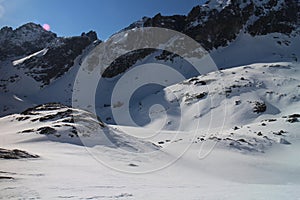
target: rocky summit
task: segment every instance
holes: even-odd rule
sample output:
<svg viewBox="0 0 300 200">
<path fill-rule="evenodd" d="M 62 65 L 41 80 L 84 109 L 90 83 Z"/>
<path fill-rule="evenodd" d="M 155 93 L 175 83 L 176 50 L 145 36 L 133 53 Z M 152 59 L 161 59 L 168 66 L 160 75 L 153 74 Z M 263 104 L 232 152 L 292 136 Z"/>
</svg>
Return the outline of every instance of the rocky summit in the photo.
<svg viewBox="0 0 300 200">
<path fill-rule="evenodd" d="M 159 13 L 153 17 L 144 17 L 140 20 L 129 25 L 125 30 L 129 30 L 138 27 L 160 27 L 175 30 L 189 36 L 198 42 L 209 52 L 213 52 L 217 49 L 226 47 L 237 39 L 240 34 L 248 34 L 252 37 L 259 36 L 264 36 L 275 33 L 279 33 L 288 37 L 292 37 L 299 34 L 300 5 L 298 0 L 268 0 L 264 1 L 256 0 L 209 0 L 203 5 L 196 6 L 186 15 L 182 15 L 164 16 Z M 129 68 L 137 61 L 142 59 L 154 52 L 142 50 L 138 52 L 140 57 L 132 53 L 122 58 L 130 61 L 122 65 L 123 70 L 120 71 L 120 60 L 112 64 L 103 75 L 105 77 L 113 77 Z M 162 60 L 174 58 L 171 53 L 163 52 L 160 56 L 155 57 Z M 290 41 L 276 41 L 279 43 L 288 44 Z"/>
<path fill-rule="evenodd" d="M 28 23 L 14 30 L 10 27 L 5 27 L 0 30 L 0 61 L 16 61 L 12 63 L 16 68 L 24 70 L 25 74 L 31 77 L 41 83 L 41 87 L 50 84 L 51 80 L 54 80 L 61 76 L 65 73 L 74 65 L 74 61 L 78 56 L 82 54 L 83 50 L 93 42 L 98 41 L 97 34 L 93 31 L 86 33 L 82 33 L 81 36 L 65 38 L 66 37 L 59 37 L 54 33 L 44 30 L 42 26 L 32 23 Z M 8 80 L 2 79 L 2 87 L 5 91 L 5 86 L 4 82 Z M 16 80 L 19 77 L 15 77 Z"/>
</svg>

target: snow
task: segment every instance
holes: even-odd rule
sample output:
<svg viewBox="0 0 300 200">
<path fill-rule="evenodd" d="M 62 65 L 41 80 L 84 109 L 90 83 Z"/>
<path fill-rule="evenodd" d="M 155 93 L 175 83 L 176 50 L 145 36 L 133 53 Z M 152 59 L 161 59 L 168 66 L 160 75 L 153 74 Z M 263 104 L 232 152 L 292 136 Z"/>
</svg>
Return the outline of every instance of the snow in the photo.
<svg viewBox="0 0 300 200">
<path fill-rule="evenodd" d="M 208 7 L 210 10 L 215 9 L 219 11 L 219 12 L 228 6 L 232 4 L 232 0 L 210 0 L 205 4 L 204 3 L 203 7 Z M 264 6 L 267 2 L 266 1 L 258 0 L 253 0 L 251 1 L 241 1 L 239 2 L 239 6 L 240 8 L 244 8 L 248 5 L 253 2 L 255 6 L 262 7 L 264 10 Z M 272 7 L 271 9 L 272 11 L 276 10 L 275 11 L 280 9 L 284 2 L 284 0 L 278 0 L 275 2 L 278 2 L 277 5 Z"/>
<path fill-rule="evenodd" d="M 240 66 L 250 64 L 257 63 L 280 62 L 285 61 L 292 62 L 296 62 L 299 60 L 300 56 L 298 48 L 299 48 L 300 42 L 299 36 L 291 36 L 291 37 L 278 33 L 274 33 L 262 36 L 258 36 L 252 37 L 251 35 L 241 32 L 236 40 L 232 42 L 226 47 L 221 47 L 212 51 L 210 55 L 215 62 L 218 68 L 227 68 Z M 288 42 L 286 46 L 284 43 L 284 40 Z M 277 41 L 281 42 L 283 44 L 278 44 Z"/>
<path fill-rule="evenodd" d="M 35 132 L 29 133 L 19 133 L 24 130 L 36 129 L 42 126 L 62 125 L 57 129 L 59 134 L 69 133 L 61 118 L 43 122 L 31 122 L 32 119 L 43 117 L 67 110 L 67 108 L 58 108 L 58 110 L 38 111 L 28 119 L 21 121 L 15 119 L 25 115 L 15 114 L 0 118 L 0 147 L 10 149 L 16 148 L 41 156 L 37 159 L 1 160 L 0 176 L 12 176 L 13 180 L 0 179 L 0 199 L 39 199 L 197 199 L 296 199 L 300 197 L 299 189 L 300 181 L 298 152 L 299 148 L 299 122 L 291 123 L 287 121 L 290 115 L 299 113 L 299 63 L 281 62 L 279 63 L 259 63 L 233 68 L 196 77 L 168 87 L 157 93 L 144 98 L 140 108 L 135 114 L 148 112 L 147 108 L 154 101 L 160 103 L 158 96 L 164 97 L 166 101 L 173 101 L 177 98 L 178 104 L 168 104 L 182 109 L 180 115 L 171 115 L 167 112 L 161 113 L 166 107 L 160 106 L 150 108 L 152 120 L 139 127 L 109 125 L 107 129 L 114 139 L 106 142 L 99 129 L 90 132 L 89 136 L 79 138 L 83 143 L 96 145 L 85 145 L 74 142 L 74 138 L 62 137 L 53 140 L 50 136 L 40 135 Z M 266 112 L 258 114 L 253 112 L 254 101 L 264 101 L 267 106 Z M 94 127 L 96 121 L 85 111 L 78 110 L 83 121 L 89 120 L 89 127 Z M 196 100 L 194 96 L 207 91 L 207 96 Z M 118 149 L 111 145 L 111 141 L 121 144 Z M 224 88 L 231 87 L 231 93 L 224 93 Z M 150 147 L 152 142 L 161 148 Z M 23 99 L 15 94 L 15 100 Z M 143 118 L 137 117 L 142 124 Z M 195 129 L 197 122 L 200 126 Z M 127 144 L 135 147 L 128 148 Z M 168 120 L 161 120 L 164 116 Z M 226 113 L 223 109 L 226 104 Z M 239 86 L 233 88 L 233 84 Z"/>
<path fill-rule="evenodd" d="M 290 37 L 279 33 L 274 33 L 263 36 L 258 36 L 252 37 L 251 35 L 241 32 L 235 41 L 231 42 L 228 47 L 221 47 L 212 51 L 207 62 L 208 64 L 212 63 L 211 58 L 215 63 L 214 68 L 228 68 L 256 63 L 289 62 L 297 62 L 300 58 L 299 52 L 300 40 L 298 35 L 292 33 Z M 1 96 L 16 95 L 33 104 L 37 104 L 58 101 L 71 106 L 71 96 L 75 77 L 82 62 L 85 56 L 89 54 L 95 44 L 90 45 L 83 54 L 76 59 L 73 66 L 68 73 L 54 81 L 48 86 L 41 88 L 39 83 L 27 75 L 25 69 L 19 69 L 11 63 L 14 61 L 21 61 L 26 58 L 22 57 L 7 61 L 1 62 L 1 71 L 0 78 L 7 87 L 6 88 L 9 94 L 1 94 Z M 156 60 L 155 57 L 160 52 L 157 52 L 152 55 L 148 56 L 142 60 L 139 60 L 133 67 L 146 63 L 152 62 L 167 65 L 172 65 L 178 71 L 188 78 L 198 75 L 187 62 L 175 57 L 173 62 L 169 61 Z M 107 89 L 97 96 L 102 98 L 98 103 L 99 107 L 105 104 L 110 104 L 110 100 L 106 99 L 111 93 L 111 89 L 115 84 L 119 77 L 114 77 L 114 79 L 108 80 L 104 83 L 100 83 Z M 7 109 L 4 104 L 0 104 L 2 108 L 3 114 L 21 112 L 26 105 L 22 106 L 11 106 Z M 107 108 L 96 108 L 101 117 L 101 113 L 105 113 L 109 112 Z M 116 40 L 124 40 L 124 38 L 115 38 Z M 105 116 L 104 121 L 108 122 Z M 178 82 L 182 80 L 180 78 Z M 112 121 L 108 123 L 114 123 Z"/>
<path fill-rule="evenodd" d="M 299 177 L 297 171 L 300 165 L 297 153 L 299 145 L 288 147 L 281 147 L 264 155 L 248 155 L 216 149 L 207 157 L 201 160 L 196 158 L 199 151 L 199 146 L 194 144 L 186 154 L 174 164 L 161 170 L 145 174 L 131 174 L 118 172 L 106 167 L 93 158 L 86 149 L 79 146 L 63 143 L 55 143 L 44 140 L 37 142 L 29 142 L 31 137 L 35 139 L 42 136 L 23 136 L 10 132 L 5 134 L 1 132 L 1 146 L 9 148 L 17 147 L 40 155 L 41 159 L 21 160 L 1 160 L 1 175 L 13 176 L 16 180 L 0 180 L 1 199 L 30 199 L 106 199 L 216 199 L 295 199 L 299 198 Z M 152 157 L 147 161 L 143 161 L 150 165 L 159 158 Z M 118 159 L 127 164 L 126 159 L 114 155 L 114 159 Z M 134 166 L 130 168 L 139 168 Z"/>
<path fill-rule="evenodd" d="M 47 49 L 43 49 L 37 52 L 23 58 L 16 60 L 12 62 L 14 66 L 17 65 L 21 64 L 25 61 L 33 57 L 39 57 L 45 55 L 47 53 L 48 49 L 46 48 Z"/>
<path fill-rule="evenodd" d="M 210 123 L 213 112 L 215 117 L 219 117 L 227 120 L 226 124 L 229 128 L 233 126 L 251 122 L 260 116 L 252 112 L 252 108 L 255 102 L 265 102 L 268 108 L 264 115 L 278 115 L 287 114 L 299 106 L 299 95 L 298 91 L 299 73 L 299 68 L 297 64 L 286 62 L 280 63 L 262 63 L 243 66 L 230 69 L 224 71 L 211 73 L 198 77 L 193 81 L 187 81 L 167 87 L 165 90 L 141 99 L 138 98 L 129 105 L 137 109 L 128 110 L 133 116 L 137 120 L 138 124 L 144 124 L 143 120 L 148 117 L 148 111 L 154 101 L 161 105 L 165 105 L 162 111 L 169 111 L 169 114 L 177 109 L 179 103 L 179 109 L 183 112 L 175 120 L 174 125 L 179 124 L 180 120 L 183 120 L 182 130 L 194 130 L 196 129 L 194 120 L 198 120 L 200 114 L 204 124 Z M 130 106 L 125 103 L 130 101 L 125 96 L 131 97 L 132 92 L 122 90 L 127 83 L 121 81 L 117 83 L 123 85 L 117 93 L 123 94 L 124 100 L 121 94 L 115 101 L 124 102 L 119 107 L 111 108 L 113 113 L 120 109 L 120 116 L 128 116 L 124 110 Z M 152 112 L 153 118 L 159 121 L 161 114 L 157 108 L 156 112 Z M 223 126 L 222 120 L 213 120 L 215 128 Z M 147 76 L 136 82 L 147 81 Z M 113 117 L 113 115 L 103 115 L 101 118 Z M 236 101 L 241 101 L 242 106 L 236 105 Z M 155 65 L 149 63 L 151 69 L 155 69 Z M 130 125 L 125 123 L 119 121 L 119 125 Z M 229 122 L 226 116 L 229 116 L 233 120 Z M 224 113 L 225 107 L 228 113 Z M 132 78 L 124 79 L 125 80 L 132 80 Z M 203 97 L 199 96 L 201 94 L 205 95 Z M 138 104 L 143 106 L 133 106 Z M 147 75 L 151 76 L 149 71 Z M 106 106 L 103 110 L 108 109 Z M 200 84 L 196 84 L 197 80 Z M 133 87 L 132 90 L 137 90 Z M 167 101 L 167 104 L 162 102 Z"/>
<path fill-rule="evenodd" d="M 31 114 L 13 114 L 0 118 L 0 148 L 19 149 L 41 156 L 37 159 L 1 160 L 0 175 L 0 199 L 213 199 L 300 199 L 299 122 L 300 107 L 300 70 L 299 37 L 296 33 L 289 36 L 278 33 L 252 37 L 242 31 L 235 41 L 229 43 L 227 47 L 214 48 L 207 60 L 216 71 L 209 70 L 200 75 L 194 71 L 188 63 L 176 57 L 172 62 L 154 59 L 160 52 L 156 52 L 139 61 L 124 73 L 110 79 L 102 78 L 97 88 L 106 88 L 96 93 L 96 110 L 102 120 L 108 123 L 102 127 L 93 114 L 83 110 L 66 107 L 49 110 L 35 111 Z M 28 59 L 37 56 L 43 56 L 48 50 L 44 49 L 28 56 L 15 58 L 0 63 L 1 70 L 0 79 L 8 86 L 0 88 L 8 91 L 0 93 L 0 103 L 3 113 L 17 113 L 31 107 L 48 102 L 60 102 L 70 106 L 75 78 L 83 59 L 87 57 L 96 44 L 92 44 L 74 62 L 74 66 L 64 75 L 43 88 L 23 70 L 16 67 Z M 215 8 L 220 11 L 230 4 L 231 0 L 213 0 L 203 7 Z M 26 34 L 20 29 L 20 38 L 16 42 L 34 40 L 36 34 Z M 56 132 L 52 134 L 40 134 L 39 128 L 52 127 Z M 120 37 L 116 34 L 111 42 L 124 42 L 130 35 Z M 148 17 L 132 25 L 142 27 Z M 58 113 L 67 113 L 70 108 L 73 114 L 57 117 Z M 142 89 L 138 87 L 149 82 L 162 85 L 150 84 Z M 263 1 L 253 0 L 256 5 L 262 6 Z M 57 40 L 48 45 L 60 45 L 61 41 Z M 86 111 L 94 99 L 86 102 Z M 72 127 L 78 131 L 71 136 Z M 168 41 L 171 45 L 177 38 L 173 38 Z M 84 89 L 88 90 L 92 87 L 86 84 Z M 1 179 L 4 175 L 14 179 Z M 225 69 L 217 72 L 216 66 Z M 193 22 L 192 27 L 202 22 Z M 281 8 L 278 3 L 274 10 Z M 163 49 L 168 43 L 159 46 Z M 164 67 L 171 64 L 174 68 Z"/>
</svg>

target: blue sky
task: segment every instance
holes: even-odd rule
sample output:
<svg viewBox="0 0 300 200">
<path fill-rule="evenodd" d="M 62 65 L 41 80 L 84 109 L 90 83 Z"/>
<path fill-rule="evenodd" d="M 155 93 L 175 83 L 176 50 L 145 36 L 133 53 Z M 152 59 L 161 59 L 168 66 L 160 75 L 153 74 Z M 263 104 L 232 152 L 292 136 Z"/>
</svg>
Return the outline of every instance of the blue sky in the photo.
<svg viewBox="0 0 300 200">
<path fill-rule="evenodd" d="M 153 16 L 159 12 L 163 15 L 182 14 L 186 14 L 191 10 L 193 6 L 204 3 L 206 0 L 123 0 L 0 0 L 0 27 L 7 26 L 11 26 L 15 28 L 27 22 L 34 22 L 40 24 L 48 23 L 51 27 L 51 30 L 61 36 L 66 36 L 79 35 L 90 30 L 94 30 L 97 32 L 100 39 L 106 39 L 112 34 L 127 26 L 131 23 L 145 16 Z"/>
</svg>

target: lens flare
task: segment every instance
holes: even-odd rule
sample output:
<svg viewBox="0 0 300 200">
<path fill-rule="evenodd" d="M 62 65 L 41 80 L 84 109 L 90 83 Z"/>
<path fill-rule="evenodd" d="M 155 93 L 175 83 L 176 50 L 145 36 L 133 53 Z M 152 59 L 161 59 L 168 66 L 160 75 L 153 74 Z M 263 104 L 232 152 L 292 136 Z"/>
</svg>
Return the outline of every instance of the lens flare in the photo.
<svg viewBox="0 0 300 200">
<path fill-rule="evenodd" d="M 44 30 L 49 31 L 50 31 L 50 27 L 51 28 L 49 24 L 43 24 L 43 26 Z"/>
</svg>

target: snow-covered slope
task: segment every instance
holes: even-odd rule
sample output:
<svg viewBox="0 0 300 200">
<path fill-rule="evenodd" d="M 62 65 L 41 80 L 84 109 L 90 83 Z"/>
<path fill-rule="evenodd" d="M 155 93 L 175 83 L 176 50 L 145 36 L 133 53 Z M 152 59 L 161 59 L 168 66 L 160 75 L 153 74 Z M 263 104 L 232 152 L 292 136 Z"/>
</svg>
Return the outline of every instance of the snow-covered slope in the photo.
<svg viewBox="0 0 300 200">
<path fill-rule="evenodd" d="M 124 29 L 129 30 L 138 27 L 160 27 L 174 30 L 185 34 L 201 44 L 209 53 L 215 64 L 220 69 L 265 62 L 297 62 L 300 58 L 300 51 L 299 20 L 300 6 L 296 0 L 275 0 L 261 1 L 257 0 L 245 1 L 210 0 L 205 4 L 194 7 L 187 15 L 162 16 L 160 13 L 153 17 L 145 17 Z M 99 42 L 95 32 L 90 32 L 79 37 L 65 38 L 58 37 L 53 33 L 45 31 L 41 26 L 32 23 L 28 23 L 15 30 L 7 27 L 2 28 L 0 32 L 0 56 L 0 68 L 1 72 L 0 77 L 1 99 L 12 99 L 14 95 L 28 103 L 24 105 L 20 102 L 0 103 L 0 115 L 20 112 L 29 105 L 35 105 L 56 101 L 71 106 L 71 97 L 74 79 L 82 61 L 85 57 Z M 181 73 L 187 78 L 199 75 L 190 70 L 186 62 L 176 56 L 164 51 L 140 50 L 123 55 L 110 65 L 102 76 L 109 79 L 107 88 L 113 87 L 115 83 L 110 78 L 115 80 L 127 70 L 142 64 L 152 62 L 158 63 L 181 69 Z M 106 105 L 110 103 L 100 98 L 99 105 Z M 108 123 L 114 123 L 104 118 L 102 120 Z M 175 83 L 170 81 L 169 85 Z M 95 39 L 96 43 L 91 44 Z"/>
<path fill-rule="evenodd" d="M 154 131 L 166 130 L 183 132 L 182 135 L 189 131 L 191 139 L 195 134 L 199 141 L 208 139 L 219 140 L 239 149 L 262 151 L 267 147 L 275 143 L 279 143 L 288 144 L 299 137 L 298 132 L 299 127 L 300 101 L 300 70 L 299 63 L 292 63 L 283 62 L 279 63 L 261 63 L 238 67 L 214 72 L 187 80 L 180 83 L 168 87 L 145 98 L 137 98 L 132 100 L 129 109 L 130 116 L 123 112 L 122 106 L 128 105 L 119 96 L 120 106 L 110 107 L 105 107 L 101 112 L 104 119 L 114 119 L 114 115 L 118 117 L 121 116 L 125 119 L 132 119 L 137 125 L 148 128 Z M 131 125 L 131 120 L 118 121 L 118 125 Z M 172 142 L 170 138 L 163 139 L 159 137 L 155 142 L 166 141 Z M 107 109 L 112 109 L 112 112 L 107 112 Z M 110 114 L 105 116 L 105 112 Z"/>
<path fill-rule="evenodd" d="M 171 199 L 261 199 L 299 199 L 299 169 L 300 165 L 298 157 L 299 145 L 299 65 L 291 63 L 266 63 L 230 69 L 193 78 L 167 88 L 159 93 L 143 99 L 141 109 L 136 111 L 144 114 L 147 103 L 164 93 L 166 99 L 172 100 L 177 95 L 178 104 L 168 104 L 182 107 L 182 131 L 172 130 L 181 120 L 175 116 L 164 128 L 169 130 L 159 130 L 160 108 L 154 108 L 151 113 L 153 121 L 146 127 L 139 128 L 118 126 L 102 125 L 100 129 L 94 129 L 100 123 L 91 113 L 57 104 L 48 104 L 29 109 L 20 114 L 9 115 L 0 119 L 0 147 L 6 149 L 5 153 L 12 149 L 19 149 L 18 153 L 25 151 L 36 157 L 18 160 L 2 159 L 0 174 L 0 194 L 2 199 L 38 198 L 43 199 Z M 212 121 L 212 128 L 199 127 L 195 132 L 190 129 L 198 123 L 206 126 L 211 119 L 207 116 L 217 110 L 217 120 L 222 121 L 226 116 L 224 129 L 219 129 L 217 121 Z M 109 130 L 109 134 L 116 139 L 107 141 L 107 137 L 97 137 L 98 134 L 103 134 L 103 129 Z M 87 130 L 88 135 L 78 138 L 74 131 L 83 129 Z M 83 147 L 80 142 L 86 142 L 84 138 L 90 139 L 98 144 Z M 220 110 L 225 102 L 227 114 Z M 262 104 L 256 105 L 256 101 L 266 103 L 266 109 Z M 120 149 L 110 145 L 113 140 Z M 147 153 L 154 150 L 155 154 Z M 218 133 L 214 130 L 224 130 Z M 80 120 L 88 124 L 83 125 Z M 152 142 L 161 147 L 154 146 Z"/>
<path fill-rule="evenodd" d="M 192 78 L 166 88 L 160 92 L 143 99 L 138 107 L 132 109 L 135 119 L 145 123 L 143 127 L 114 126 L 101 124 L 92 113 L 57 104 L 46 104 L 29 109 L 19 114 L 10 115 L 0 119 L 0 147 L 6 149 L 0 151 L 6 153 L 18 148 L 17 152 L 25 151 L 35 156 L 18 160 L 2 159 L 0 174 L 0 194 L 2 199 L 38 198 L 45 199 L 171 199 L 272 199 L 296 199 L 300 198 L 299 187 L 299 125 L 300 121 L 299 98 L 299 63 L 283 63 L 261 63 L 224 70 Z M 168 101 L 165 111 L 167 118 L 163 119 L 163 107 L 153 107 L 150 111 L 150 124 L 146 118 L 154 99 L 156 104 Z M 180 116 L 167 111 L 181 109 Z M 82 130 L 86 130 L 87 135 L 76 136 L 83 133 Z M 105 129 L 110 136 L 104 135 Z"/>
<path fill-rule="evenodd" d="M 33 141 L 38 140 L 38 136 L 34 137 L 35 134 L 43 135 L 45 140 L 60 142 L 92 147 L 97 145 L 101 145 L 112 148 L 121 148 L 129 149 L 133 151 L 144 151 L 159 148 L 152 144 L 145 142 L 141 142 L 130 137 L 126 137 L 120 132 L 116 132 L 105 125 L 100 121 L 93 114 L 83 110 L 75 109 L 56 103 L 48 103 L 50 104 L 45 104 L 28 109 L 19 114 L 9 115 L 5 117 L 1 118 L 1 128 L 6 134 L 10 133 L 23 135 L 23 141 L 29 140 L 33 138 Z M 12 141 L 5 141 L 9 143 Z M 2 137 L 6 137 L 3 134 Z"/>
<path fill-rule="evenodd" d="M 0 185 L 0 199 L 299 199 L 300 162 L 298 156 L 300 131 L 300 65 L 299 2 L 295 0 L 249 0 L 210 0 L 204 5 L 195 7 L 186 15 L 145 17 L 121 31 L 151 26 L 173 29 L 189 36 L 202 45 L 208 52 L 207 57 L 210 63 L 202 64 L 203 69 L 209 65 L 213 70 L 202 74 L 185 59 L 164 49 L 170 42 L 177 45 L 175 49 L 185 49 L 178 36 L 158 45 L 160 49 L 143 49 L 131 51 L 117 58 L 105 69 L 91 73 L 96 65 L 88 59 L 99 61 L 94 55 L 100 42 L 93 31 L 79 37 L 59 38 L 53 33 L 44 31 L 39 25 L 29 23 L 15 30 L 5 27 L 0 30 L 0 117 Z M 121 52 L 131 45 L 128 35 L 114 34 L 108 41 L 115 47 L 104 52 Z M 85 79 L 77 79 L 78 72 L 83 72 L 100 81 L 94 86 Z M 76 107 L 78 100 L 76 94 L 81 92 L 84 99 L 82 107 Z M 96 88 L 93 98 L 84 95 Z M 117 48 L 120 42 L 125 49 Z M 139 42 L 144 43 L 143 37 Z"/>
<path fill-rule="evenodd" d="M 0 178 L 0 199 L 102 199 L 106 200 L 113 199 L 146 199 L 153 200 L 162 198 L 167 200 L 182 199 L 206 199 L 210 200 L 221 199 L 229 200 L 236 199 L 299 199 L 299 175 L 298 170 L 300 165 L 298 157 L 299 145 L 277 147 L 275 151 L 259 155 L 242 154 L 215 149 L 206 159 L 199 160 L 197 156 L 199 149 L 199 144 L 193 144 L 184 157 L 169 167 L 156 172 L 139 175 L 117 172 L 104 166 L 92 157 L 87 150 L 81 146 L 43 141 L 33 142 L 19 141 L 24 135 L 9 134 L 4 136 L 12 143 L 0 141 L 0 145 L 7 149 L 17 148 L 33 154 L 38 154 L 41 158 L 14 160 L 0 160 L 1 164 L 0 177 L 11 177 L 10 179 Z M 131 160 L 122 155 L 111 154 L 111 157 L 123 163 L 120 167 L 129 168 L 133 171 L 138 171 L 145 163 L 148 167 L 162 157 L 148 157 L 148 161 L 135 159 Z"/>
</svg>

